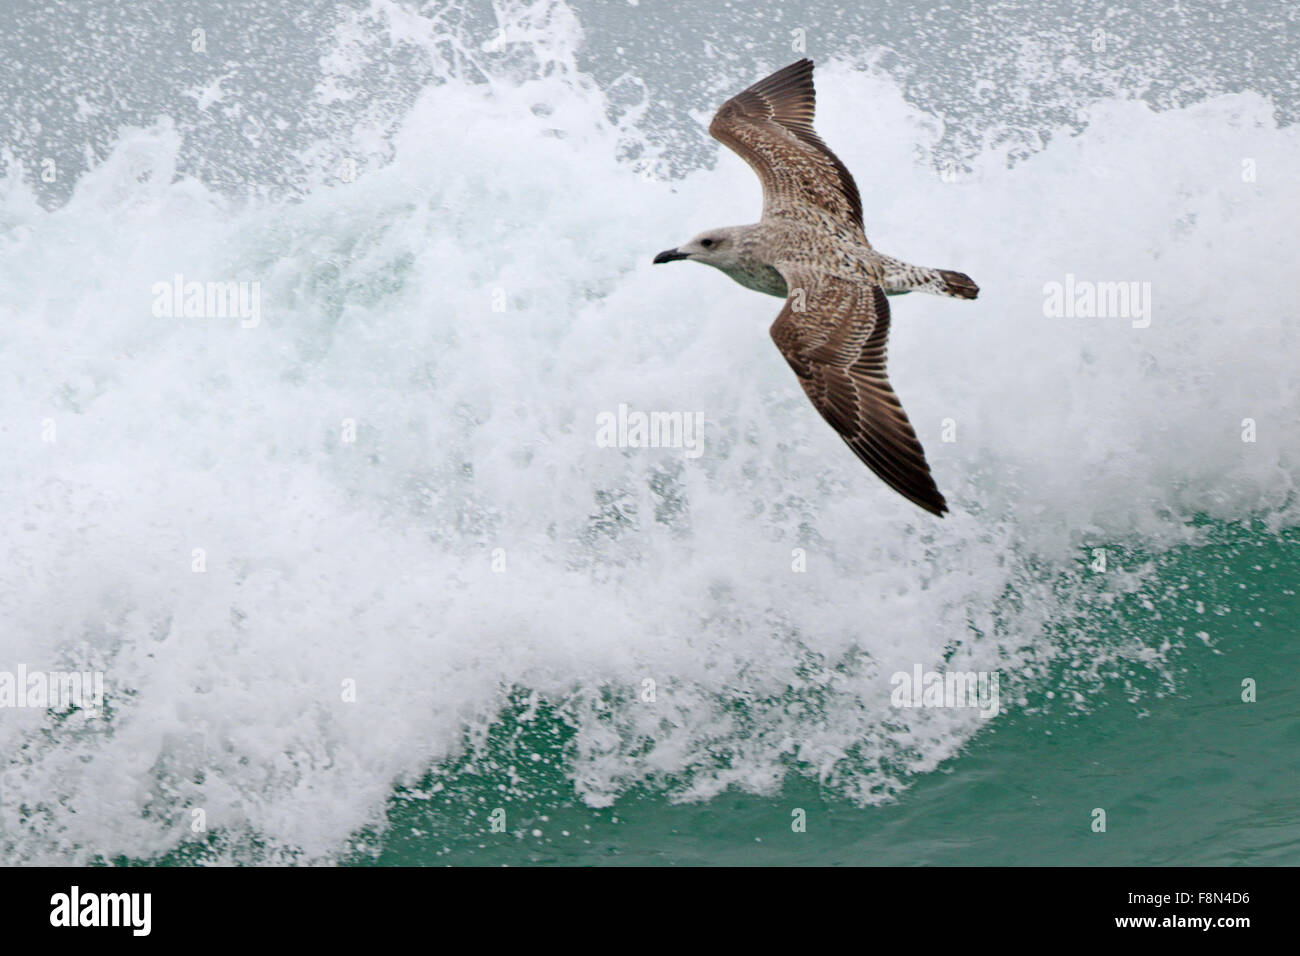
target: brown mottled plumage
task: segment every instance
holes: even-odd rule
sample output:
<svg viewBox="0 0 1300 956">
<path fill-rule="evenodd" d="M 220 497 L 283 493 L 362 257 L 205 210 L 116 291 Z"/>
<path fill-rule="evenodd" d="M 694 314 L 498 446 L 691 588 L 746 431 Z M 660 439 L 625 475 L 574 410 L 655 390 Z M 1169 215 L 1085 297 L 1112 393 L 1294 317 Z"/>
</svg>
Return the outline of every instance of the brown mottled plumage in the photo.
<svg viewBox="0 0 1300 956">
<path fill-rule="evenodd" d="M 722 104 L 710 126 L 710 134 L 741 156 L 757 172 L 763 188 L 763 213 L 760 223 L 712 230 L 655 257 L 656 263 L 688 259 L 715 266 L 746 287 L 787 299 L 770 332 L 815 407 L 857 455 L 882 481 L 918 506 L 940 517 L 948 507 L 932 479 L 921 445 L 886 376 L 885 365 L 890 313 L 887 296 L 916 290 L 974 299 L 979 288 L 963 273 L 912 266 L 876 253 L 864 235 L 861 198 L 851 174 L 813 130 L 815 98 L 812 60 L 804 59 L 775 73 Z"/>
</svg>

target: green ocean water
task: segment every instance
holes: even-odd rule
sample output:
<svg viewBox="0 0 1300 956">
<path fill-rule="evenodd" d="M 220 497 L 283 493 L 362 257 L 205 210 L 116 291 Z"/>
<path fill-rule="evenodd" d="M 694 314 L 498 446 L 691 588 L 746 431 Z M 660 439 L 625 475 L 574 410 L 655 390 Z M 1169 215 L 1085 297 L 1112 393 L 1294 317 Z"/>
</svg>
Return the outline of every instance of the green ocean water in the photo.
<svg viewBox="0 0 1300 956">
<path fill-rule="evenodd" d="M 1210 545 L 1178 548 L 1155 559 L 1159 571 L 1095 626 L 1157 645 L 1170 637 L 1167 667 L 1120 672 L 1081 708 L 1053 708 L 1058 692 L 1046 686 L 1031 708 L 1012 708 L 997 717 L 959 755 L 931 773 L 916 775 L 898 799 L 860 807 L 792 771 L 779 792 L 768 795 L 731 792 L 703 802 L 676 802 L 671 791 L 639 789 L 599 809 L 584 805 L 570 779 L 572 731 L 548 704 L 528 708 L 525 690 L 466 756 L 429 774 L 419 786 L 394 790 L 383 826 L 359 832 L 338 862 L 350 866 L 806 866 L 1135 866 L 1300 866 L 1300 601 L 1300 530 L 1274 534 L 1248 524 L 1212 527 Z M 231 845 L 220 834 L 158 858 L 115 858 L 115 865 L 188 865 L 224 857 L 259 858 L 258 840 Z M 495 833 L 490 819 L 501 808 L 506 828 Z M 1105 812 L 1105 830 L 1095 826 L 1098 808 Z M 1255 700 L 1245 700 L 1247 682 L 1253 682 Z"/>
<path fill-rule="evenodd" d="M 1214 545 L 1180 548 L 1161 557 L 1157 576 L 1102 626 L 1155 638 L 1182 628 L 1186 639 L 1172 657 L 1173 691 L 1116 680 L 1080 713 L 1004 713 L 941 770 L 917 777 L 899 800 L 860 808 L 793 774 L 779 794 L 764 796 L 730 793 L 701 804 L 674 803 L 664 794 L 636 792 L 601 810 L 584 807 L 563 775 L 565 729 L 555 721 L 502 722 L 475 770 L 449 769 L 420 788 L 393 794 L 385 832 L 363 836 L 354 865 L 1082 865 L 1300 865 L 1300 624 L 1300 531 L 1275 535 L 1233 525 L 1216 529 Z M 487 814 L 498 805 L 506 810 L 507 831 L 492 834 Z M 807 814 L 803 833 L 791 827 L 796 808 Z M 1256 701 L 1243 702 L 1245 680 L 1254 681 Z M 1093 830 L 1096 808 L 1105 810 L 1105 831 Z"/>
</svg>

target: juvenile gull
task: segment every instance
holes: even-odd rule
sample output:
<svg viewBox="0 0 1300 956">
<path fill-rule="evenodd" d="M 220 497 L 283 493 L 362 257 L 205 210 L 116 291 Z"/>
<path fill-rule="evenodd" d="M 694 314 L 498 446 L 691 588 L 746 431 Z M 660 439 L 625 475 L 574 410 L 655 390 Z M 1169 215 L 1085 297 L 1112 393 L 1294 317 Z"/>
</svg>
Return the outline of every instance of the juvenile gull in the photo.
<svg viewBox="0 0 1300 956">
<path fill-rule="evenodd" d="M 963 273 L 913 266 L 877 253 L 865 237 L 860 195 L 850 172 L 814 132 L 813 62 L 805 58 L 760 81 L 723 104 L 710 124 L 710 134 L 742 157 L 758 173 L 763 189 L 763 212 L 759 223 L 708 230 L 679 247 L 657 254 L 655 264 L 686 259 L 714 266 L 747 288 L 787 299 L 770 332 L 813 404 L 861 460 L 892 489 L 938 517 L 948 509 L 931 476 L 922 447 L 887 378 L 885 368 L 889 315 L 887 296 L 919 290 L 972 300 L 979 288 Z"/>
</svg>

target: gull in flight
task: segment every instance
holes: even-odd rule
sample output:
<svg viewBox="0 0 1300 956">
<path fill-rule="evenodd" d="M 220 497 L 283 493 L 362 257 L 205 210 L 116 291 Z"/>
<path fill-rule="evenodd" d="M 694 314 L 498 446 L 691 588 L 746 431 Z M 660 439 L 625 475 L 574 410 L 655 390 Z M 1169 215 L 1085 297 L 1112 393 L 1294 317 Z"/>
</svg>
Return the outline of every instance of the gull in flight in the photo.
<svg viewBox="0 0 1300 956">
<path fill-rule="evenodd" d="M 860 459 L 891 488 L 915 504 L 938 517 L 947 511 L 946 501 L 934 483 L 920 443 L 887 378 L 885 368 L 890 309 L 886 297 L 918 290 L 967 299 L 975 299 L 979 287 L 964 273 L 908 265 L 876 252 L 865 237 L 860 196 L 851 174 L 814 131 L 813 62 L 805 58 L 765 78 L 724 103 L 710 124 L 710 134 L 742 157 L 755 171 L 762 183 L 763 211 L 759 223 L 707 230 L 678 247 L 657 254 L 655 264 L 687 259 L 715 267 L 745 287 L 787 300 L 769 331 L 812 403 Z"/>
</svg>

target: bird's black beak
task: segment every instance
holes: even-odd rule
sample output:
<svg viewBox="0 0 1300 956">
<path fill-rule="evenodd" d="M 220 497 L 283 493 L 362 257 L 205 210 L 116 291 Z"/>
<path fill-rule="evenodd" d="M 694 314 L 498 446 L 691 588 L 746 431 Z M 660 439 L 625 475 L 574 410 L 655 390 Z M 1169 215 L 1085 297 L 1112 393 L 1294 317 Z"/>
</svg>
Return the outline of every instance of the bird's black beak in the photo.
<svg viewBox="0 0 1300 956">
<path fill-rule="evenodd" d="M 689 253 L 682 252 L 675 248 L 664 251 L 656 255 L 653 260 L 654 265 L 689 258 Z"/>
</svg>

